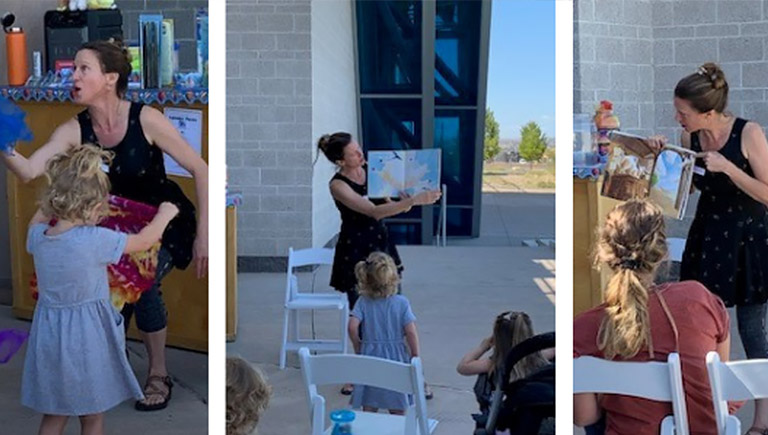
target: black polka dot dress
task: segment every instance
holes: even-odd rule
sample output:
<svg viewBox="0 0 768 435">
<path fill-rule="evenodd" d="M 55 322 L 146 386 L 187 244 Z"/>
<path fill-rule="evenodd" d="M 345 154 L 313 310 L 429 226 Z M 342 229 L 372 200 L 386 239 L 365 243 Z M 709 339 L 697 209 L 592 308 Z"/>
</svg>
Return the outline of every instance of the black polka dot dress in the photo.
<svg viewBox="0 0 768 435">
<path fill-rule="evenodd" d="M 765 303 L 768 298 L 768 215 L 765 205 L 753 199 L 733 183 L 726 174 L 707 172 L 703 175 L 694 175 L 694 184 L 701 192 L 694 220 L 689 231 L 681 266 L 681 280 L 697 280 L 721 298 L 727 306 Z M 749 175 L 754 176 L 751 168 L 741 149 L 741 136 L 747 120 L 736 119 L 730 137 L 719 153 Z M 691 135 L 691 149 L 700 153 L 701 147 L 697 132 Z M 699 159 L 696 166 L 704 168 L 705 164 Z"/>
<path fill-rule="evenodd" d="M 174 203 L 180 210 L 178 216 L 171 221 L 163 235 L 162 246 L 170 252 L 175 267 L 183 269 L 190 264 L 193 254 L 193 246 L 196 233 L 196 224 L 195 207 L 177 184 L 167 178 L 164 163 L 163 152 L 158 146 L 148 143 L 140 121 L 140 114 L 144 105 L 132 102 L 129 113 L 129 124 L 124 138 L 120 143 L 107 149 L 115 154 L 108 173 L 111 186 L 111 194 L 156 206 L 165 201 Z M 82 142 L 101 146 L 94 132 L 91 118 L 87 110 L 78 114 Z"/>
<path fill-rule="evenodd" d="M 330 285 L 340 291 L 345 292 L 355 289 L 357 282 L 354 272 L 354 268 L 357 262 L 365 260 L 370 253 L 378 251 L 387 253 L 394 259 L 399 271 L 403 269 L 399 255 L 394 244 L 390 242 L 386 227 L 383 223 L 349 208 L 337 200 L 333 200 L 341 215 L 342 222 L 338 240 L 335 250 L 334 265 L 333 263 Z M 362 196 L 367 196 L 367 186 L 358 184 L 338 173 L 331 180 L 340 180 L 347 184 L 357 193 Z"/>
</svg>

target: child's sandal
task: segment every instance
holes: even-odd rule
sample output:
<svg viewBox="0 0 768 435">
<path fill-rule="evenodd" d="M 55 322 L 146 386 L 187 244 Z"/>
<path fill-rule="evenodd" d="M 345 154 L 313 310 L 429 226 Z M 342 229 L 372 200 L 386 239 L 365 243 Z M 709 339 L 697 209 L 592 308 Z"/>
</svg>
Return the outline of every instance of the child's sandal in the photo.
<svg viewBox="0 0 768 435">
<path fill-rule="evenodd" d="M 148 377 L 144 389 L 145 400 L 152 396 L 159 396 L 163 399 L 160 403 L 148 404 L 138 400 L 135 404 L 135 409 L 141 411 L 151 411 L 160 410 L 166 408 L 171 398 L 173 383 L 170 376 L 163 376 L 153 375 Z"/>
</svg>

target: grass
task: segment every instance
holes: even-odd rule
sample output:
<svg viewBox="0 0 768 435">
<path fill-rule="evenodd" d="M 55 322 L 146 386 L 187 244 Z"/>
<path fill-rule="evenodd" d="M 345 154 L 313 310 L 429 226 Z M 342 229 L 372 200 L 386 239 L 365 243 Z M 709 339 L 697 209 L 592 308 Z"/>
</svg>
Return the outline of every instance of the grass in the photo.
<svg viewBox="0 0 768 435">
<path fill-rule="evenodd" d="M 554 191 L 555 187 L 555 162 L 551 161 L 546 163 L 508 163 L 500 162 L 484 163 L 483 172 L 483 192 L 501 192 Z"/>
</svg>

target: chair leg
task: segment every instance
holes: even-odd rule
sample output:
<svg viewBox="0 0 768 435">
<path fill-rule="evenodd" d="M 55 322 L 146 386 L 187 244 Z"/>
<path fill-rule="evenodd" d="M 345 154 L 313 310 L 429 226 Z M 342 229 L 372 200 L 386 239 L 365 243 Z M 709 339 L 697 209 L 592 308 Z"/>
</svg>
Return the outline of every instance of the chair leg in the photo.
<svg viewBox="0 0 768 435">
<path fill-rule="evenodd" d="M 295 310 L 293 313 L 294 329 L 294 341 L 299 342 L 300 338 L 299 313 L 300 314 L 299 310 Z"/>
<path fill-rule="evenodd" d="M 288 338 L 288 334 L 289 318 L 291 310 L 285 309 L 284 312 L 284 323 L 280 356 L 279 366 L 281 370 L 285 368 L 286 360 L 286 350 Z"/>
<path fill-rule="evenodd" d="M 345 304 L 343 310 L 341 310 L 342 319 L 341 320 L 341 342 L 342 354 L 348 354 L 348 345 L 349 341 L 348 332 L 349 310 L 348 304 Z"/>
</svg>

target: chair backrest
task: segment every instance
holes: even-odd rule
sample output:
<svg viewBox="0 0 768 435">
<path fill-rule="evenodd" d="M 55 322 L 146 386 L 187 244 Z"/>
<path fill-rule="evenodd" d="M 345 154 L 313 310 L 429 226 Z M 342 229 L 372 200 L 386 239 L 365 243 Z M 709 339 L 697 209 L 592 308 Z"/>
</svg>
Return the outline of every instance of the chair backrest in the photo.
<svg viewBox="0 0 768 435">
<path fill-rule="evenodd" d="M 334 249 L 324 248 L 314 248 L 295 250 L 291 246 L 289 249 L 286 284 L 285 304 L 293 299 L 298 291 L 298 279 L 293 270 L 298 267 L 318 265 L 332 265 L 334 257 Z"/>
<path fill-rule="evenodd" d="M 667 362 L 634 362 L 612 361 L 591 357 L 581 357 L 574 359 L 574 393 L 598 393 L 617 394 L 637 397 L 660 401 L 672 402 L 676 435 L 688 435 L 688 422 L 682 380 L 682 375 L 679 357 L 678 353 L 670 353 Z"/>
<path fill-rule="evenodd" d="M 324 429 L 325 401 L 317 392 L 317 387 L 321 385 L 351 383 L 373 386 L 412 395 L 414 404 L 406 410 L 405 435 L 416 435 L 417 426 L 422 434 L 429 434 L 423 374 L 420 358 L 414 357 L 409 364 L 368 356 L 338 354 L 310 355 L 308 348 L 300 348 L 299 356 L 303 379 L 307 390 L 307 397 L 310 411 L 313 434 L 322 434 Z"/>
<path fill-rule="evenodd" d="M 717 352 L 712 351 L 707 354 L 707 367 L 713 399 L 716 419 L 719 433 L 724 433 L 726 421 L 728 414 L 728 406 L 727 401 L 747 400 L 768 398 L 768 359 L 762 359 L 722 362 Z"/>
</svg>

